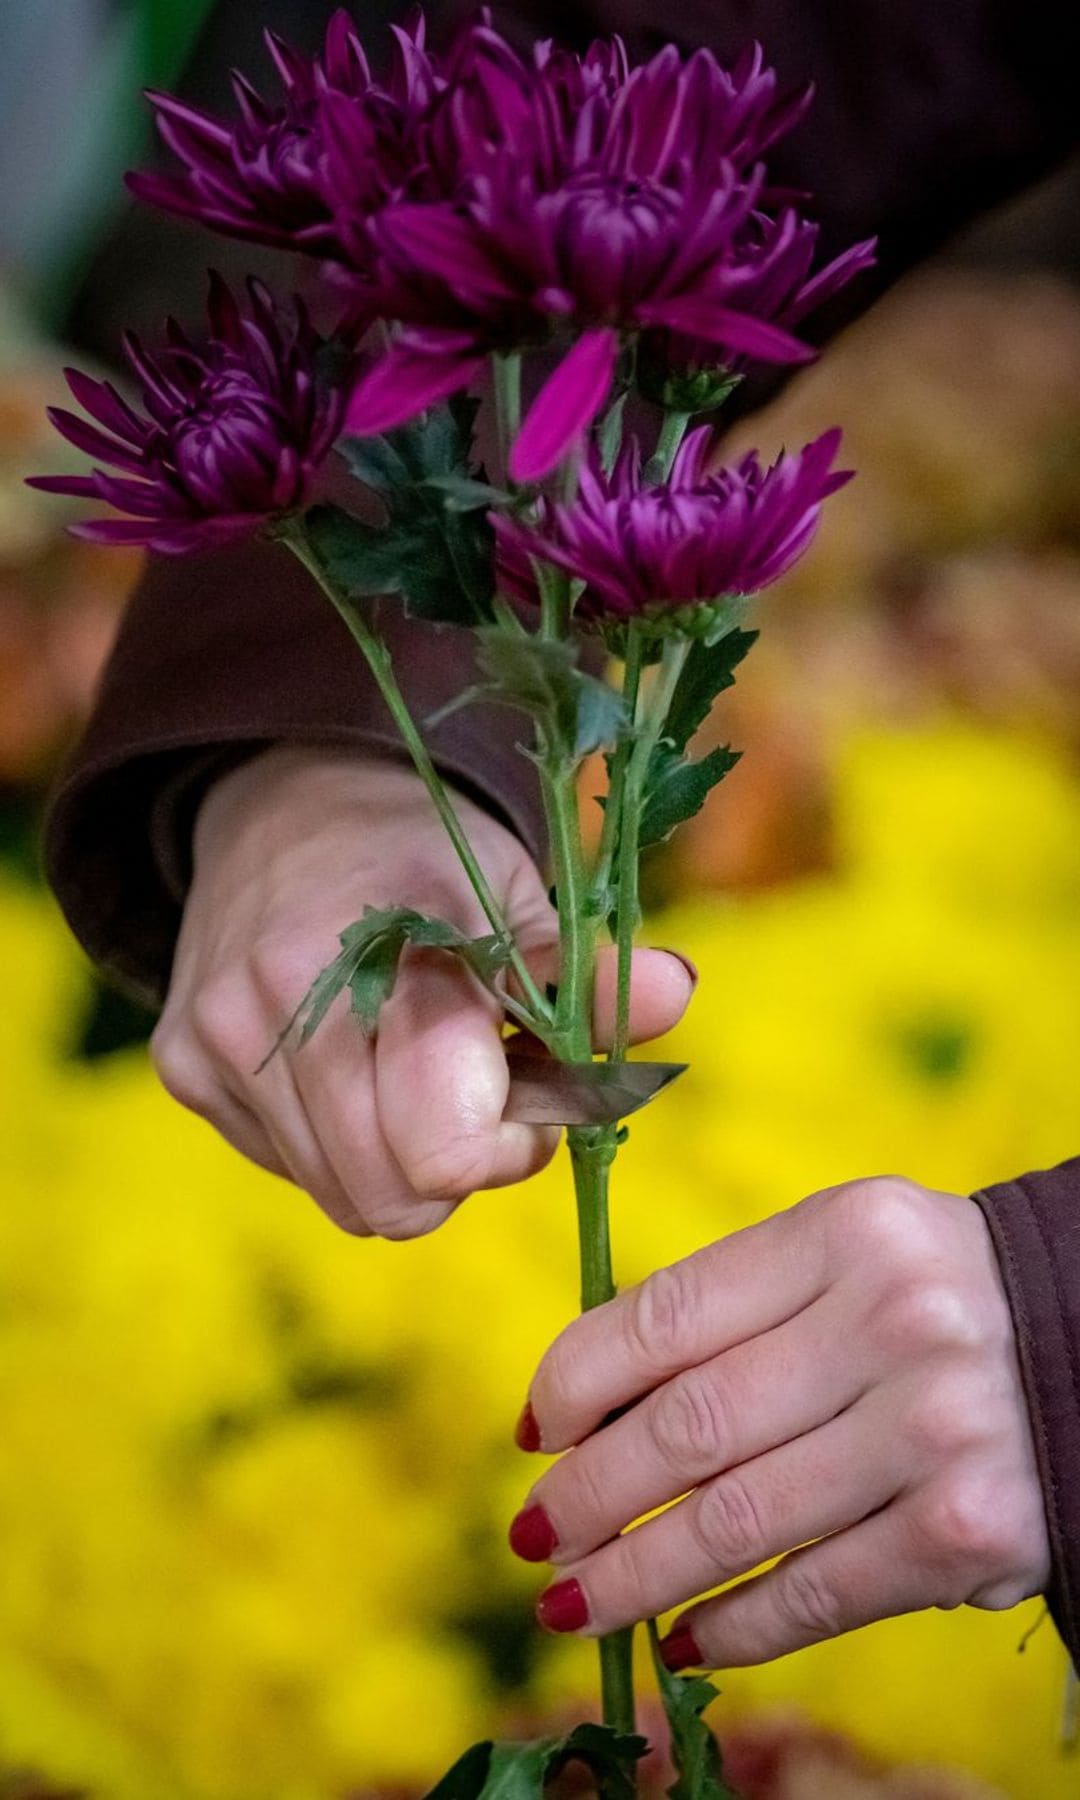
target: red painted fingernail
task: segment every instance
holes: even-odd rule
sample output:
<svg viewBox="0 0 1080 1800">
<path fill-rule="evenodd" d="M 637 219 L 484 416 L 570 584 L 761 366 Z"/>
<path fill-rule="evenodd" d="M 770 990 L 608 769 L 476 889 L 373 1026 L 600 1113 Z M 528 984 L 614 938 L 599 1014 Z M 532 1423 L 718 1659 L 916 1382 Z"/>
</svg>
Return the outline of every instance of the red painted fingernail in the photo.
<svg viewBox="0 0 1080 1800">
<path fill-rule="evenodd" d="M 518 1421 L 515 1431 L 515 1441 L 519 1449 L 528 1452 L 537 1452 L 540 1448 L 540 1433 L 531 1402 L 527 1402 Z"/>
<path fill-rule="evenodd" d="M 669 946 L 651 946 L 663 953 L 673 957 L 682 964 L 690 979 L 692 987 L 696 988 L 699 980 L 699 970 L 693 961 L 682 952 Z"/>
<path fill-rule="evenodd" d="M 554 1584 L 541 1594 L 536 1607 L 536 1614 L 539 1624 L 548 1631 L 560 1633 L 577 1631 L 588 1623 L 588 1607 L 584 1592 L 578 1580 L 572 1578 Z"/>
<path fill-rule="evenodd" d="M 689 1625 L 680 1623 L 659 1645 L 660 1656 L 666 1668 L 673 1673 L 689 1667 L 703 1665 L 703 1660 Z"/>
<path fill-rule="evenodd" d="M 519 1511 L 509 1529 L 509 1541 L 512 1551 L 519 1557 L 528 1562 L 541 1562 L 549 1560 L 558 1543 L 557 1533 L 544 1507 L 535 1503 Z"/>
</svg>

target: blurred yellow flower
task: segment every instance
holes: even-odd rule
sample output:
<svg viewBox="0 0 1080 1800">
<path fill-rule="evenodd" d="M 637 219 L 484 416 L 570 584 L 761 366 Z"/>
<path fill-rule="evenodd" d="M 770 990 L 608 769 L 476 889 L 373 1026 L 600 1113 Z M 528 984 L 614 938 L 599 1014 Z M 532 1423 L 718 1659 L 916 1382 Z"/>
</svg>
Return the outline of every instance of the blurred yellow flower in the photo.
<svg viewBox="0 0 1080 1800">
<path fill-rule="evenodd" d="M 340 1237 L 300 1195 L 250 1167 L 159 1091 L 141 1054 L 90 1067 L 64 1059 L 63 1034 L 83 977 L 60 924 L 41 895 L 0 887 L 5 973 L 0 1062 L 8 1119 L 0 1146 L 0 1542 L 0 1765 L 29 1765 L 105 1800 L 335 1800 L 357 1788 L 424 1786 L 470 1741 L 517 1720 L 589 1705 L 591 1649 L 534 1637 L 528 1607 L 538 1579 L 504 1550 L 505 1525 L 532 1478 L 510 1435 L 535 1360 L 577 1305 L 568 1175 L 561 1163 L 524 1189 L 477 1198 L 437 1235 L 406 1247 Z M 960 1192 L 1076 1151 L 1075 1071 L 1080 1065 L 1080 791 L 1054 750 L 1037 741 L 944 722 L 918 730 L 863 733 L 844 744 L 836 770 L 839 872 L 738 902 L 695 902 L 651 923 L 658 940 L 686 944 L 703 970 L 699 997 L 676 1041 L 692 1072 L 635 1127 L 617 1178 L 614 1227 L 624 1281 L 826 1184 L 891 1168 Z M 1014 1655 L 1038 1605 L 1006 1615 L 962 1611 L 889 1623 L 769 1667 L 727 1675 L 718 1723 L 793 1705 L 890 1759 L 954 1765 L 1018 1800 L 1065 1800 L 1077 1779 L 1056 1738 L 1065 1657 L 1048 1625 Z"/>
</svg>

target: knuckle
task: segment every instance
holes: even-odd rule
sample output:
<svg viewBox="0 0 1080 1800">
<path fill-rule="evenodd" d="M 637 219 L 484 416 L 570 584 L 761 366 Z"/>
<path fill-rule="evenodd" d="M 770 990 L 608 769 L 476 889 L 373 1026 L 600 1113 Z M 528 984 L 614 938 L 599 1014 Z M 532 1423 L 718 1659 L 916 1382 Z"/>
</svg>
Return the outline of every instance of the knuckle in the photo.
<svg viewBox="0 0 1080 1800">
<path fill-rule="evenodd" d="M 939 1379 L 926 1385 L 910 1406 L 903 1422 L 903 1436 L 919 1457 L 928 1459 L 932 1463 L 946 1459 L 970 1445 L 977 1433 L 977 1426 L 972 1414 L 970 1395 L 954 1382 Z"/>
<path fill-rule="evenodd" d="M 876 1331 L 880 1340 L 897 1353 L 976 1350 L 982 1339 L 980 1325 L 969 1294 L 959 1287 L 938 1279 L 920 1279 L 909 1274 L 899 1278 L 876 1310 Z"/>
<path fill-rule="evenodd" d="M 532 1386 L 533 1404 L 539 1414 L 546 1420 L 578 1419 L 585 1398 L 576 1357 L 572 1345 L 572 1326 L 565 1329 L 545 1353 L 537 1369 Z"/>
<path fill-rule="evenodd" d="M 632 1350 L 648 1364 L 668 1365 L 677 1359 L 678 1348 L 686 1319 L 694 1317 L 696 1284 L 687 1261 L 653 1272 L 633 1291 L 626 1313 L 626 1326 Z"/>
<path fill-rule="evenodd" d="M 775 1600 L 781 1616 L 794 1630 L 800 1643 L 820 1642 L 839 1635 L 843 1628 L 842 1611 L 839 1600 L 829 1583 L 810 1561 L 790 1559 L 783 1567 L 777 1581 Z"/>
<path fill-rule="evenodd" d="M 403 1204 L 399 1199 L 374 1201 L 366 1197 L 362 1207 L 359 1200 L 353 1200 L 358 1219 L 362 1220 L 365 1235 L 374 1235 L 391 1242 L 405 1242 L 427 1235 L 443 1223 L 453 1209 L 451 1205 L 427 1205 L 411 1199 Z"/>
<path fill-rule="evenodd" d="M 612 1547 L 610 1554 L 614 1557 L 615 1578 L 613 1587 L 617 1595 L 617 1609 L 619 1616 L 629 1622 L 648 1618 L 656 1609 L 655 1591 L 657 1573 L 653 1557 L 649 1552 L 647 1535 L 638 1528 L 623 1534 Z"/>
<path fill-rule="evenodd" d="M 149 1047 L 152 1064 L 162 1085 L 171 1097 L 189 1110 L 201 1113 L 208 1104 L 210 1086 L 205 1060 L 190 1035 L 181 1028 L 162 1022 L 155 1029 L 151 1037 Z"/>
<path fill-rule="evenodd" d="M 610 1494 L 600 1469 L 589 1454 L 586 1446 L 571 1449 L 559 1466 L 560 1490 L 558 1501 L 558 1515 L 572 1521 L 575 1538 L 591 1540 L 597 1526 L 606 1520 L 610 1513 Z"/>
<path fill-rule="evenodd" d="M 917 1184 L 902 1177 L 887 1175 L 851 1183 L 835 1191 L 830 1198 L 830 1218 L 840 1242 L 849 1250 L 852 1242 L 888 1262 L 886 1266 L 906 1265 L 914 1252 L 922 1249 L 927 1239 L 927 1196 Z"/>
<path fill-rule="evenodd" d="M 967 1574 L 978 1569 L 988 1574 L 1008 1560 L 1015 1546 L 1013 1520 L 985 1484 L 968 1476 L 941 1483 L 923 1494 L 913 1510 L 913 1522 L 925 1556 L 931 1566 Z"/>
<path fill-rule="evenodd" d="M 463 1135 L 455 1138 L 447 1138 L 434 1147 L 409 1159 L 404 1170 L 416 1194 L 424 1201 L 446 1204 L 455 1204 L 483 1185 L 490 1176 L 492 1163 L 492 1144 L 489 1138 Z"/>
<path fill-rule="evenodd" d="M 710 1561 L 720 1570 L 741 1573 L 756 1567 L 768 1554 L 765 1532 L 759 1506 L 747 1485 L 738 1475 L 726 1474 L 700 1490 L 693 1504 L 692 1522 L 697 1539 Z"/>
<path fill-rule="evenodd" d="M 200 989 L 191 1002 L 191 1022 L 194 1035 L 209 1052 L 229 1064 L 244 1068 L 255 1059 L 255 1045 L 249 1010 L 243 990 L 234 982 L 215 981 Z"/>
<path fill-rule="evenodd" d="M 723 1404 L 717 1383 L 701 1371 L 695 1370 L 670 1383 L 659 1395 L 651 1410 L 651 1426 L 655 1444 L 665 1464 L 687 1474 L 707 1472 L 715 1467 L 726 1435 Z"/>
<path fill-rule="evenodd" d="M 251 976 L 258 991 L 266 1002 L 276 1011 L 294 1008 L 310 984 L 312 973 L 310 956 L 297 940 L 281 937 L 269 937 L 255 941 L 249 954 Z"/>
</svg>

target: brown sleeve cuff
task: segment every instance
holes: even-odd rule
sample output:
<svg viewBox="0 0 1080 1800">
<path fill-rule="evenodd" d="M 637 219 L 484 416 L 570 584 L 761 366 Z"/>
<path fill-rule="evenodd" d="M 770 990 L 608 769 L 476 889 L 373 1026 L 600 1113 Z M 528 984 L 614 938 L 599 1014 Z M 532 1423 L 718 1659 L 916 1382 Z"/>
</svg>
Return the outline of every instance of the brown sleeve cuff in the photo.
<svg viewBox="0 0 1080 1800">
<path fill-rule="evenodd" d="M 1080 1667 L 1080 1160 L 1078 1156 L 1048 1171 L 1037 1171 L 981 1191 L 973 1196 L 986 1217 L 1001 1267 L 1016 1329 L 1022 1374 L 1032 1420 L 1051 1543 L 1052 1573 L 1046 1601 L 1073 1661 Z"/>
</svg>

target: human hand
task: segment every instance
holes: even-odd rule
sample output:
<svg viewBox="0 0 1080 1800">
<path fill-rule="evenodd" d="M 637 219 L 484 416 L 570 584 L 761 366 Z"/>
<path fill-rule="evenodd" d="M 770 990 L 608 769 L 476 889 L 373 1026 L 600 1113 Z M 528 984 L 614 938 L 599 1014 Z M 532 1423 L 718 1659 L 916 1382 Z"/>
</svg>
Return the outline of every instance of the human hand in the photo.
<svg viewBox="0 0 1080 1800">
<path fill-rule="evenodd" d="M 515 1183 L 539 1169 L 554 1151 L 557 1131 L 502 1121 L 508 1079 L 497 1004 L 468 971 L 445 955 L 408 949 L 374 1043 L 365 1041 L 343 995 L 303 1051 L 278 1054 L 258 1075 L 255 1071 L 319 970 L 333 958 L 340 932 L 368 906 L 408 905 L 443 917 L 473 936 L 490 930 L 420 780 L 408 766 L 331 749 L 275 747 L 221 778 L 202 803 L 194 837 L 194 867 L 167 1000 L 150 1046 L 158 1072 L 170 1094 L 214 1125 L 247 1158 L 307 1190 L 334 1222 L 353 1234 L 406 1238 L 429 1232 L 472 1190 Z M 535 977 L 544 982 L 556 973 L 557 926 L 540 873 L 512 833 L 479 807 L 459 796 L 454 804 Z M 677 955 L 644 949 L 635 956 L 632 1026 L 638 1040 L 657 1035 L 677 1022 L 690 998 L 694 976 Z M 614 1013 L 614 966 L 608 954 L 598 967 L 596 1019 L 599 1040 L 611 1029 Z"/>
<path fill-rule="evenodd" d="M 517 1554 L 558 1564 L 560 1580 L 539 1599 L 539 1617 L 551 1629 L 601 1635 L 667 1610 L 782 1555 L 780 1563 L 682 1615 L 663 1643 L 668 1666 L 736 1667 L 762 1662 L 887 1616 L 930 1607 L 1006 1608 L 1046 1587 L 1050 1544 L 1011 1318 L 988 1228 L 974 1201 L 884 1176 L 837 1187 L 703 1249 L 571 1323 L 541 1360 L 517 1437 L 524 1448 L 569 1452 L 539 1479 L 510 1531 Z M 644 1514 L 677 1499 L 680 1503 L 631 1531 L 624 1530 Z"/>
</svg>

